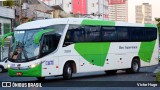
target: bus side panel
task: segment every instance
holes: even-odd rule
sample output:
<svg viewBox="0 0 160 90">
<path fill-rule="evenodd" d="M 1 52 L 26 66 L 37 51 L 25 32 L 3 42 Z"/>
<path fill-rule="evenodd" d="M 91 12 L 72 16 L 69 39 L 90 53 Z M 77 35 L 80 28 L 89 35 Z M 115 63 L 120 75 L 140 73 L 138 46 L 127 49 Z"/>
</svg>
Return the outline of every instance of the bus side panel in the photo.
<svg viewBox="0 0 160 90">
<path fill-rule="evenodd" d="M 106 70 L 119 69 L 121 69 L 130 68 L 131 66 L 132 59 L 136 56 L 138 56 L 138 52 L 140 47 L 140 43 L 138 41 L 137 43 L 133 42 L 112 42 L 109 49 L 109 53 L 106 58 L 106 61 L 108 58 L 108 61 L 105 62 L 105 66 L 104 66 Z"/>
<path fill-rule="evenodd" d="M 77 70 L 75 71 L 78 72 L 79 72 L 79 66 L 78 68 L 79 60 L 79 56 L 75 55 L 62 55 L 64 56 L 60 56 L 59 60 L 60 58 L 59 63 L 59 75 L 63 75 L 63 70 L 65 67 L 65 65 L 66 63 L 71 61 L 75 63 L 74 64 L 77 66 L 75 67 L 71 67 Z"/>
<path fill-rule="evenodd" d="M 150 62 L 150 65 L 157 65 L 159 62 L 158 56 L 159 52 L 158 49 L 159 51 L 159 38 L 157 38 L 155 46 L 153 53 L 152 58 Z"/>
<path fill-rule="evenodd" d="M 69 45 L 65 47 L 63 47 L 58 51 L 60 52 L 58 52 L 60 57 L 59 58 L 59 75 L 62 75 L 63 74 L 63 70 L 64 66 L 67 61 L 74 61 L 75 65 L 76 63 L 76 69 L 78 73 L 79 71 L 79 66 L 78 68 L 79 64 L 79 57 L 78 53 L 74 50 L 74 44 L 70 45 Z"/>
<path fill-rule="evenodd" d="M 59 67 L 58 69 L 59 65 L 59 62 L 58 64 L 59 60 L 59 57 L 57 56 L 53 56 L 53 54 L 49 54 L 51 55 L 48 55 L 43 58 L 42 57 L 42 61 L 44 61 L 42 64 L 42 76 L 48 76 L 59 75 Z"/>
<path fill-rule="evenodd" d="M 155 63 L 155 60 L 157 60 L 158 56 L 157 54 L 156 56 L 156 52 L 159 53 L 154 49 L 157 49 L 157 44 L 156 46 L 157 40 L 153 40 L 155 41 L 143 42 L 141 42 L 141 44 L 138 54 L 141 60 L 141 67 L 155 65 L 153 64 L 158 62 L 157 61 Z"/>
<path fill-rule="evenodd" d="M 95 42 L 91 43 L 87 42 L 89 43 L 76 43 L 74 49 L 75 47 L 75 49 L 79 55 L 80 57 L 80 72 L 86 72 L 95 71 L 99 71 L 101 66 L 102 68 L 103 66 L 105 61 L 106 55 L 106 53 L 108 53 L 108 44 L 96 42 L 95 44 Z M 107 50 L 105 49 L 107 51 L 102 50 L 105 48 L 102 47 L 106 47 L 107 49 Z"/>
</svg>

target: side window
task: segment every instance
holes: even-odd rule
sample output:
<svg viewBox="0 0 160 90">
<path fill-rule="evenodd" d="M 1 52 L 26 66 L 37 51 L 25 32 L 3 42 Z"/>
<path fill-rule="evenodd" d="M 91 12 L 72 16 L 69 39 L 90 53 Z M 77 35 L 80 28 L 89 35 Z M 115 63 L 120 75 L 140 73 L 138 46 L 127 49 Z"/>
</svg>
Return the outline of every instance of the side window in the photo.
<svg viewBox="0 0 160 90">
<path fill-rule="evenodd" d="M 49 43 L 50 39 L 49 37 L 51 37 L 49 35 L 45 35 L 42 42 L 42 46 L 41 53 L 42 51 L 42 56 L 44 56 L 48 54 L 49 54 L 49 49 L 50 41 Z"/>
<path fill-rule="evenodd" d="M 118 35 L 118 41 L 119 41 L 122 42 L 120 41 L 124 42 L 129 41 L 128 30 L 128 28 L 126 27 L 117 27 L 117 30 L 116 28 Z"/>
<path fill-rule="evenodd" d="M 85 30 L 85 36 L 86 40 L 84 41 L 89 42 L 95 42 L 100 41 L 100 27 L 96 26 L 84 26 Z"/>
<path fill-rule="evenodd" d="M 10 32 L 11 30 L 11 25 L 8 23 L 4 23 L 4 34 L 6 34 Z"/>
<path fill-rule="evenodd" d="M 152 41 L 156 39 L 157 37 L 157 29 L 155 28 L 145 28 L 145 39 L 149 41 Z"/>
<path fill-rule="evenodd" d="M 85 39 L 85 33 L 83 28 L 79 28 L 78 30 L 74 30 L 74 34 L 73 38 L 74 36 L 74 40 L 75 44 L 77 42 L 83 42 Z"/>
<path fill-rule="evenodd" d="M 70 25 L 68 30 L 66 34 L 63 46 L 67 46 L 74 43 L 83 42 L 85 39 L 85 33 L 83 28 L 78 25 Z"/>
<path fill-rule="evenodd" d="M 145 33 L 145 29 L 142 27 L 131 27 L 129 28 L 130 34 L 130 40 L 133 41 L 137 41 L 138 42 L 146 40 L 145 39 L 144 35 Z"/>
<path fill-rule="evenodd" d="M 61 36 L 60 34 L 48 34 L 43 36 L 45 37 L 43 38 L 41 50 L 42 56 L 44 56 L 56 50 L 58 46 L 59 41 Z"/>
<path fill-rule="evenodd" d="M 1 23 L 0 24 L 0 35 L 2 35 Z"/>
<path fill-rule="evenodd" d="M 112 41 L 117 41 L 117 35 L 116 28 L 114 27 L 103 27 L 101 28 L 102 32 L 102 40 L 105 41 L 111 42 Z"/>
</svg>

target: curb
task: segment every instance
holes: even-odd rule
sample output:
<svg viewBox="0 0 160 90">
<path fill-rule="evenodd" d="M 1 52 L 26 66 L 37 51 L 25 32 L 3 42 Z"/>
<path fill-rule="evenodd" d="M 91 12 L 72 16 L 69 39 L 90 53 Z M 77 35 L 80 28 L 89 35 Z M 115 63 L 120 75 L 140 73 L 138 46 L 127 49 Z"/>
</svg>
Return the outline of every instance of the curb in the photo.
<svg viewBox="0 0 160 90">
<path fill-rule="evenodd" d="M 153 73 L 155 74 L 159 72 L 160 72 L 160 65 L 159 63 L 156 70 L 155 68 L 155 71 Z"/>
</svg>

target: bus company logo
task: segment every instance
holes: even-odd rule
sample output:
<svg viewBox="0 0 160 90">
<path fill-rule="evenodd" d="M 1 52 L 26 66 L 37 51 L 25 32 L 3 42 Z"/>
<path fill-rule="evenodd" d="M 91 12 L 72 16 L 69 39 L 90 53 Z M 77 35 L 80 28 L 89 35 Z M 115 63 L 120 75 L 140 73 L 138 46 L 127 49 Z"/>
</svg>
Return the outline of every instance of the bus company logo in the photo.
<svg viewBox="0 0 160 90">
<path fill-rule="evenodd" d="M 54 65 L 54 61 L 45 61 L 45 65 Z"/>
<path fill-rule="evenodd" d="M 11 87 L 11 82 L 2 82 L 2 87 Z"/>
<path fill-rule="evenodd" d="M 18 64 L 17 66 L 20 71 L 20 68 L 21 64 Z"/>
</svg>

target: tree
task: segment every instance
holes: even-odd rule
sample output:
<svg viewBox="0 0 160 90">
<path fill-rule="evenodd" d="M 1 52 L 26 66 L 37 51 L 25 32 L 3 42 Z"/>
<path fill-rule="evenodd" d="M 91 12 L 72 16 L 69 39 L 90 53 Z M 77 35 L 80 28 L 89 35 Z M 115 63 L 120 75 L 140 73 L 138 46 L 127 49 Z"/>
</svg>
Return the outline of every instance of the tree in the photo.
<svg viewBox="0 0 160 90">
<path fill-rule="evenodd" d="M 11 7 L 15 5 L 14 0 L 5 0 L 7 1 L 3 1 L 3 6 L 7 6 Z"/>
<path fill-rule="evenodd" d="M 160 27 L 160 18 L 156 18 L 154 19 L 158 22 L 157 26 Z"/>
<path fill-rule="evenodd" d="M 159 32 L 160 35 L 160 18 L 156 18 L 154 19 L 158 22 L 157 25 Z"/>
</svg>

